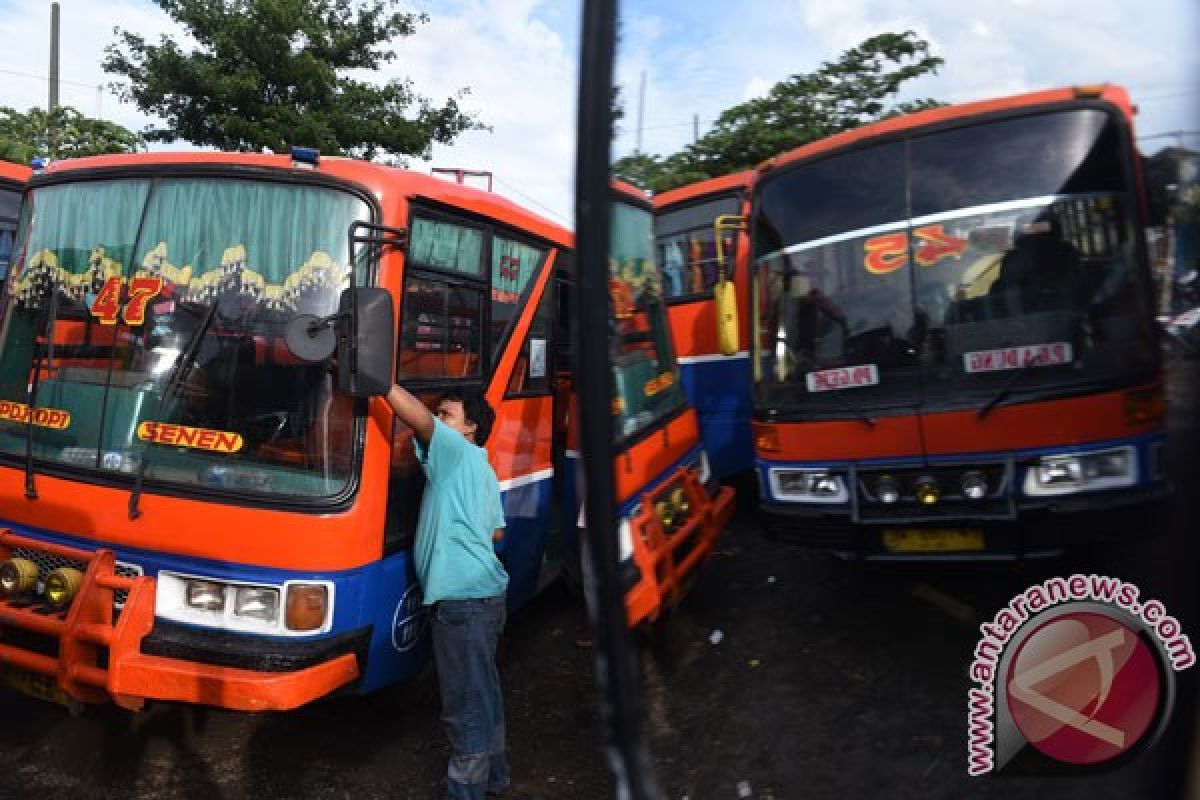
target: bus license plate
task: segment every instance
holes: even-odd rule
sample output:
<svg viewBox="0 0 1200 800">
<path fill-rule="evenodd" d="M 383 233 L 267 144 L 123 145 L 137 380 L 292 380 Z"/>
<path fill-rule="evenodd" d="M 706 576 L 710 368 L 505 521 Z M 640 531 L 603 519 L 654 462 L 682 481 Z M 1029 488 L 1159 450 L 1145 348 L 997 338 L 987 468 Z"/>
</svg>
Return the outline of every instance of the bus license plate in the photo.
<svg viewBox="0 0 1200 800">
<path fill-rule="evenodd" d="M 883 531 L 883 545 L 889 551 L 902 553 L 911 552 L 936 552 L 979 551 L 984 549 L 984 538 L 983 531 L 979 529 L 900 529 Z"/>
<path fill-rule="evenodd" d="M 24 694 L 40 699 L 64 705 L 68 702 L 67 697 L 57 684 L 56 680 L 50 676 L 9 666 L 1 668 L 4 683 Z"/>
</svg>

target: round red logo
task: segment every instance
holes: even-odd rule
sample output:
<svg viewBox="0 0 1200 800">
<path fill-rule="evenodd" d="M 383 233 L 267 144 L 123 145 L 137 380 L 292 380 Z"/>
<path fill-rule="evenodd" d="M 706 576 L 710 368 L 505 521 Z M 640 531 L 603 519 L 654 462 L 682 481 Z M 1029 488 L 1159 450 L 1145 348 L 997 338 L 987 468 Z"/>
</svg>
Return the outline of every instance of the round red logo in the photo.
<svg viewBox="0 0 1200 800">
<path fill-rule="evenodd" d="M 1006 687 L 1012 719 L 1024 738 L 1042 753 L 1063 763 L 1092 764 L 1107 761 L 1129 751 L 1142 739 L 1155 720 L 1161 701 L 1160 666 L 1152 650 L 1136 632 L 1115 618 L 1092 612 L 1071 612 L 1045 622 L 1021 643 L 1010 664 Z"/>
</svg>

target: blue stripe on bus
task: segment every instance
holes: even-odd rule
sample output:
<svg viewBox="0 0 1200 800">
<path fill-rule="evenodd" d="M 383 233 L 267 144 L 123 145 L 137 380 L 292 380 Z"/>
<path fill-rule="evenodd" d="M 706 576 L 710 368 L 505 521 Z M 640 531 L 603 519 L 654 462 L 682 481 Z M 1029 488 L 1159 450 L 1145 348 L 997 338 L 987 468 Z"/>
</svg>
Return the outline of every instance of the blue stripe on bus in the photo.
<svg viewBox="0 0 1200 800">
<path fill-rule="evenodd" d="M 716 477 L 723 478 L 754 468 L 754 451 L 750 422 L 751 406 L 750 391 L 751 381 L 749 358 L 730 358 L 679 364 L 680 382 L 685 397 L 698 415 L 702 442 L 708 455 L 711 469 Z"/>
</svg>

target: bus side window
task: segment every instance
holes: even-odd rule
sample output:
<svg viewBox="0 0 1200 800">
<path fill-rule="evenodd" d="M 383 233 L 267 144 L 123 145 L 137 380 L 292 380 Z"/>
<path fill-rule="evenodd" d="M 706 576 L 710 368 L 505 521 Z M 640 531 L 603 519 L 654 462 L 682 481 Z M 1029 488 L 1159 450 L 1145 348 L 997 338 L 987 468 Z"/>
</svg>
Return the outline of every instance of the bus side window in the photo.
<svg viewBox="0 0 1200 800">
<path fill-rule="evenodd" d="M 556 281 L 549 281 L 546 286 L 514 367 L 507 389 L 507 396 L 545 395 L 550 392 L 553 375 L 551 359 L 555 353 L 553 332 L 556 295 Z"/>
</svg>

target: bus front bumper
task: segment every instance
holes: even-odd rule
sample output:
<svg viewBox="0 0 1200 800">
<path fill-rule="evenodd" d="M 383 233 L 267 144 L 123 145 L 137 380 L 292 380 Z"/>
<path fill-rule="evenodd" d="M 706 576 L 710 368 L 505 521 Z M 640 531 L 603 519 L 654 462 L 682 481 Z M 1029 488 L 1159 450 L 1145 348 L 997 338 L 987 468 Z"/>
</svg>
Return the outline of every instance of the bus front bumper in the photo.
<svg viewBox="0 0 1200 800">
<path fill-rule="evenodd" d="M 676 604 L 687 592 L 696 577 L 698 568 L 711 553 L 720 534 L 726 529 L 735 511 L 734 489 L 723 485 L 711 496 L 692 470 L 680 468 L 674 477 L 652 492 L 643 495 L 640 512 L 632 519 L 633 561 L 637 568 L 637 578 L 626 593 L 628 625 L 633 627 L 645 621 L 654 621 L 666 609 Z M 683 488 L 690 507 L 683 521 L 667 527 L 656 512 L 656 505 L 665 500 L 677 488 Z"/>
<path fill-rule="evenodd" d="M 768 537 L 787 543 L 828 550 L 845 557 L 884 561 L 991 561 L 1057 557 L 1072 548 L 1100 542 L 1131 542 L 1153 538 L 1167 529 L 1172 488 L 1162 483 L 1150 487 L 1077 496 L 1018 507 L 1013 520 L 975 519 L 965 516 L 935 520 L 896 519 L 854 523 L 849 512 L 836 513 L 821 509 L 760 505 L 758 524 Z"/>
<path fill-rule="evenodd" d="M 245 711 L 289 710 L 304 705 L 359 678 L 358 657 L 352 651 L 334 655 L 327 660 L 291 671 L 273 672 L 219 665 L 196 660 L 147 653 L 144 644 L 154 628 L 155 579 L 146 576 L 130 577 L 116 575 L 114 553 L 106 548 L 92 551 L 52 544 L 0 530 L 0 562 L 9 561 L 14 548 L 37 551 L 84 566 L 79 587 L 66 609 L 56 610 L 34 594 L 0 597 L 0 666 L 7 682 L 26 693 L 69 705 L 113 703 L 130 710 L 140 710 L 148 700 L 194 703 Z M 118 611 L 113 607 L 116 593 L 125 593 L 124 606 Z"/>
</svg>

